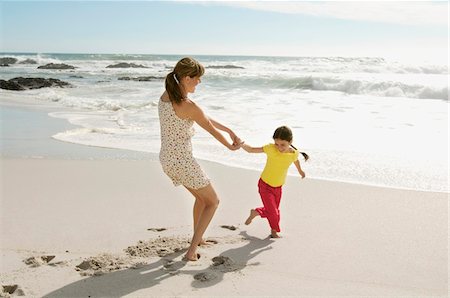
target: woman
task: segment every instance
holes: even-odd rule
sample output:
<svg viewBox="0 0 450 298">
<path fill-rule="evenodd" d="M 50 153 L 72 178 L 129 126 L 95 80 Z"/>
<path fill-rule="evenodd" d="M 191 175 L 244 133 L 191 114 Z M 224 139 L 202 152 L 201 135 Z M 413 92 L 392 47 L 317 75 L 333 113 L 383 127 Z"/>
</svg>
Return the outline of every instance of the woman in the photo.
<svg viewBox="0 0 450 298">
<path fill-rule="evenodd" d="M 188 93 L 194 93 L 196 87 L 201 81 L 201 77 L 204 73 L 204 67 L 194 59 L 187 57 L 179 61 L 172 72 L 167 75 L 165 81 L 165 91 L 162 95 L 158 104 L 161 132 L 161 143 L 160 160 L 163 170 L 176 186 L 183 185 L 195 198 L 193 214 L 194 220 L 194 234 L 189 248 L 185 256 L 188 261 L 195 261 L 200 257 L 197 253 L 197 246 L 206 243 L 202 238 L 219 204 L 219 199 L 210 181 L 193 156 L 192 151 L 191 139 L 194 133 L 193 125 L 194 121 L 230 150 L 236 150 L 240 148 L 242 142 L 229 128 L 208 117 L 198 105 L 188 98 Z M 218 130 L 228 133 L 233 143 L 230 143 Z"/>
</svg>

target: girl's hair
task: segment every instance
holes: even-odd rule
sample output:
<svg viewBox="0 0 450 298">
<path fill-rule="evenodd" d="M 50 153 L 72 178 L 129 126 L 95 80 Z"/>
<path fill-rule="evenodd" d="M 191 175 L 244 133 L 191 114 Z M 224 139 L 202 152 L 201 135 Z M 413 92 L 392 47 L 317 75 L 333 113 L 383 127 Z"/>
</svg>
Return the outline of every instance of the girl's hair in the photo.
<svg viewBox="0 0 450 298">
<path fill-rule="evenodd" d="M 293 138 L 293 136 L 292 132 L 290 128 L 286 126 L 281 126 L 276 129 L 273 135 L 273 139 L 278 139 L 283 140 L 288 142 L 292 142 Z M 305 161 L 309 159 L 309 155 L 304 152 L 300 152 L 304 158 L 306 160 Z M 294 149 L 297 150 L 297 148 L 291 144 L 290 146 Z"/>
<path fill-rule="evenodd" d="M 204 67 L 200 63 L 194 59 L 189 57 L 185 57 L 178 61 L 173 71 L 169 73 L 166 77 L 165 82 L 165 88 L 168 94 L 171 101 L 178 104 L 183 100 L 185 95 L 183 95 L 180 87 L 180 83 L 181 79 L 187 76 L 191 77 L 199 77 L 203 75 L 205 71 Z"/>
</svg>

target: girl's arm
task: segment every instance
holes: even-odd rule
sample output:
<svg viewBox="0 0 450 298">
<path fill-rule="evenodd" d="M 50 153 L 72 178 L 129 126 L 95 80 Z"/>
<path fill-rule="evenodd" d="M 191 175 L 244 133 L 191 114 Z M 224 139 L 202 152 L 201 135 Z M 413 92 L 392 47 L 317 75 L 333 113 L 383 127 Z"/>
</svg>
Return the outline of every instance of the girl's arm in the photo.
<svg viewBox="0 0 450 298">
<path fill-rule="evenodd" d="M 236 143 L 230 144 L 226 138 L 219 132 L 213 124 L 211 120 L 206 116 L 201 108 L 193 102 L 191 100 L 186 107 L 186 111 L 190 119 L 194 120 L 197 124 L 208 132 L 221 143 L 226 147 L 231 150 L 236 150 L 241 147 L 241 143 Z"/>
<path fill-rule="evenodd" d="M 246 152 L 251 153 L 263 153 L 264 151 L 263 152 L 263 147 L 252 147 L 244 143 L 244 144 L 241 145 L 241 146 Z"/>
<path fill-rule="evenodd" d="M 301 166 L 299 160 L 296 160 L 294 163 L 298 171 L 302 178 L 302 179 L 306 177 L 304 176 L 306 176 L 304 171 L 301 168 Z"/>
</svg>

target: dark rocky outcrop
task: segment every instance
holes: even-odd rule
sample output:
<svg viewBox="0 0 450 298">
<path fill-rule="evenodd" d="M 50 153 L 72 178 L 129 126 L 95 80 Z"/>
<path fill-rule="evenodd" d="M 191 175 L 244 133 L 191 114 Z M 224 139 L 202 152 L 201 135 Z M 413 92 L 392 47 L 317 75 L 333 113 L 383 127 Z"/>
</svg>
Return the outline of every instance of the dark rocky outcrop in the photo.
<svg viewBox="0 0 450 298">
<path fill-rule="evenodd" d="M 105 68 L 148 68 L 148 67 L 141 65 L 140 65 L 133 63 L 117 63 L 119 64 L 109 65 Z"/>
<path fill-rule="evenodd" d="M 71 69 L 75 69 L 75 67 L 71 65 L 65 64 L 64 63 L 60 64 L 48 63 L 50 64 L 42 65 L 44 66 L 39 66 L 38 69 L 47 69 L 60 70 Z"/>
<path fill-rule="evenodd" d="M 2 89 L 18 91 L 26 90 L 31 89 L 36 89 L 48 87 L 68 87 L 72 86 L 68 83 L 57 79 L 49 78 L 51 79 L 41 78 L 29 78 L 17 77 L 7 81 L 5 80 L 0 80 L 0 88 Z"/>
<path fill-rule="evenodd" d="M 0 65 L 5 66 L 12 64 L 15 64 L 18 60 L 16 58 L 10 57 L 3 57 L 1 58 L 0 59 Z"/>
<path fill-rule="evenodd" d="M 208 66 L 205 68 L 216 69 L 244 69 L 244 67 L 232 65 L 210 65 L 212 66 Z"/>
<path fill-rule="evenodd" d="M 17 64 L 37 64 L 37 61 L 36 61 L 32 59 L 27 59 L 22 61 L 21 61 Z"/>
<path fill-rule="evenodd" d="M 118 80 L 125 80 L 142 81 L 150 81 L 163 80 L 166 78 L 164 77 L 148 76 L 145 76 L 141 77 L 119 77 Z"/>
</svg>

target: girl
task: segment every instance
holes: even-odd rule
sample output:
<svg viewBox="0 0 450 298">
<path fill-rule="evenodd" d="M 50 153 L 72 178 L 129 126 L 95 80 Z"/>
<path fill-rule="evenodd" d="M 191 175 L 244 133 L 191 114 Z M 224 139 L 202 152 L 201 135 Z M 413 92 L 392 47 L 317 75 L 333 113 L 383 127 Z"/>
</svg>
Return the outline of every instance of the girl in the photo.
<svg viewBox="0 0 450 298">
<path fill-rule="evenodd" d="M 303 180 L 305 174 L 301 167 L 298 158 L 299 152 L 292 144 L 293 135 L 291 129 L 285 126 L 281 126 L 276 129 L 273 135 L 274 144 L 268 144 L 262 147 L 252 147 L 246 144 L 242 144 L 242 148 L 249 153 L 266 153 L 267 157 L 266 164 L 258 183 L 259 191 L 264 207 L 257 208 L 250 211 L 250 215 L 244 223 L 248 226 L 257 215 L 268 219 L 271 230 L 271 238 L 281 238 L 278 234 L 280 230 L 279 224 L 280 218 L 279 206 L 282 193 L 282 186 L 285 182 L 289 166 L 294 163 Z M 306 161 L 310 158 L 306 153 L 300 152 Z"/>
<path fill-rule="evenodd" d="M 166 89 L 160 99 L 158 104 L 161 133 L 161 146 L 159 158 L 164 172 L 173 181 L 174 185 L 182 185 L 194 196 L 195 200 L 193 211 L 194 233 L 190 246 L 185 256 L 187 261 L 195 261 L 200 257 L 197 253 L 197 246 L 207 243 L 203 240 L 203 236 L 219 204 L 219 199 L 210 181 L 193 156 L 192 151 L 191 139 L 194 133 L 193 124 L 195 122 L 209 133 L 219 142 L 231 150 L 238 150 L 242 143 L 232 130 L 207 116 L 200 107 L 188 97 L 188 93 L 194 93 L 197 85 L 201 82 L 201 77 L 204 73 L 204 67 L 197 61 L 189 57 L 179 60 L 173 71 L 166 76 L 165 85 Z M 227 133 L 231 140 L 227 139 L 220 131 Z"/>
</svg>

